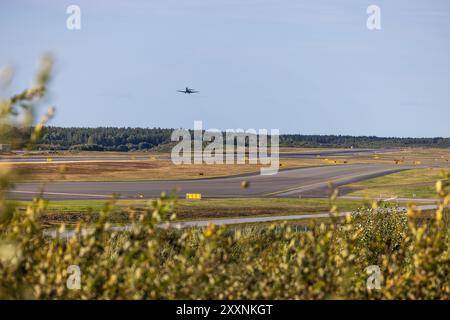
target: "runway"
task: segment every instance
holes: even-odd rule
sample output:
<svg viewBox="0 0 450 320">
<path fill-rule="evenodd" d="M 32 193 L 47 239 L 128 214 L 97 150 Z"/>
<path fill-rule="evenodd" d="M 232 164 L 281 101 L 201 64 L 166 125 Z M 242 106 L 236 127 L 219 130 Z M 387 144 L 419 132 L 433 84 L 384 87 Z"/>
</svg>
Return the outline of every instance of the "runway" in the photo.
<svg viewBox="0 0 450 320">
<path fill-rule="evenodd" d="M 30 200 L 42 192 L 43 198 L 51 200 L 97 199 L 104 199 L 109 198 L 114 194 L 123 199 L 155 198 L 160 196 L 161 192 L 174 193 L 183 198 L 186 193 L 201 193 L 203 198 L 240 197 L 321 197 L 327 196 L 329 191 L 328 183 L 331 182 L 338 186 L 412 168 L 407 166 L 380 164 L 356 164 L 352 165 L 325 166 L 294 169 L 281 171 L 277 174 L 272 176 L 253 175 L 244 177 L 235 177 L 207 179 L 187 180 L 108 182 L 51 182 L 46 184 L 42 183 L 19 183 L 9 194 L 10 198 L 21 200 Z M 250 186 L 246 189 L 242 189 L 240 185 L 243 180 L 248 181 Z"/>
<path fill-rule="evenodd" d="M 49 154 L 47 155 L 24 155 L 4 156 L 0 156 L 0 163 L 15 163 L 19 162 L 23 163 L 48 162 L 49 158 L 53 162 L 78 162 L 101 161 L 142 161 L 149 160 L 149 156 L 155 156 L 155 159 L 164 160 L 170 160 L 170 155 L 156 155 L 151 154 L 145 155 L 140 154 L 138 155 L 113 155 L 104 156 L 100 155 L 96 156 L 85 156 Z M 279 158 L 283 159 L 292 158 L 297 158 L 310 159 L 319 157 L 336 156 L 346 156 L 394 152 L 399 150 L 389 149 L 350 149 L 346 150 L 330 150 L 306 152 L 283 152 L 279 153 Z"/>
<path fill-rule="evenodd" d="M 220 219 L 207 219 L 166 223 L 161 224 L 160 227 L 165 228 L 173 228 L 178 229 L 198 227 L 199 228 L 207 227 L 209 224 L 213 224 L 217 226 L 224 225 L 232 225 L 253 223 L 285 221 L 298 221 L 311 219 L 330 218 L 330 212 L 324 212 L 322 213 L 296 215 L 273 216 L 253 217 L 224 218 Z M 429 204 L 427 205 L 421 205 L 417 206 L 418 210 L 434 210 L 439 207 L 435 204 Z M 341 218 L 352 214 L 352 212 L 339 212 L 334 215 Z M 69 238 L 75 233 L 69 230 L 70 231 L 62 236 Z M 397 207 L 398 212 L 407 211 L 407 207 Z M 56 230 L 53 230 L 54 236 L 56 238 Z"/>
</svg>

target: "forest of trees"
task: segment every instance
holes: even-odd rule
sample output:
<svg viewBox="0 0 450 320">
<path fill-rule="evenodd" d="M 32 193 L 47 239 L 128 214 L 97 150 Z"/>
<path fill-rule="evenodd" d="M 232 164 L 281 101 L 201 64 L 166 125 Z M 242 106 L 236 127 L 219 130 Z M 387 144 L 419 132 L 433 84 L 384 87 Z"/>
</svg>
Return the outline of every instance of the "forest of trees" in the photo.
<svg viewBox="0 0 450 320">
<path fill-rule="evenodd" d="M 357 148 L 386 148 L 409 147 L 423 147 L 446 148 L 450 147 L 450 138 L 443 138 L 439 137 L 433 138 L 407 138 L 387 137 L 365 136 L 353 136 L 331 135 L 304 135 L 296 134 L 294 135 L 284 135 L 280 136 L 280 145 L 284 146 L 307 147 L 337 147 L 348 148 L 352 147 Z"/>
<path fill-rule="evenodd" d="M 67 128 L 57 127 L 47 127 L 43 136 L 39 143 L 40 149 L 64 150 L 68 149 L 77 150 L 106 151 L 148 150 L 165 143 L 170 142 L 170 136 L 173 129 L 149 128 L 122 128 L 110 127 L 88 128 L 81 128 L 71 127 Z"/>
<path fill-rule="evenodd" d="M 129 128 L 106 127 L 90 128 L 68 127 L 47 127 L 43 136 L 39 142 L 38 147 L 42 149 L 55 150 L 81 150 L 104 151 L 120 151 L 149 150 L 162 145 L 169 143 L 171 134 L 174 129 L 150 128 Z M 433 147 L 446 148 L 450 147 L 450 138 L 406 138 L 363 136 L 319 135 L 311 135 L 289 134 L 291 135 L 280 135 L 280 146 L 305 147 L 379 148 L 414 147 Z"/>
</svg>

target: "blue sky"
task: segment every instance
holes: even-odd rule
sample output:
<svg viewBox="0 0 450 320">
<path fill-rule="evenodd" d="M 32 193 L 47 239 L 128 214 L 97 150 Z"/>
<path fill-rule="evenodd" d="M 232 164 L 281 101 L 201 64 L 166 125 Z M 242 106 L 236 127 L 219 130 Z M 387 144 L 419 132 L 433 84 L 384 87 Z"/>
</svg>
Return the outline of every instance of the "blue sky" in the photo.
<svg viewBox="0 0 450 320">
<path fill-rule="evenodd" d="M 66 1 L 0 1 L 0 64 L 11 64 L 17 73 L 8 94 L 29 85 L 36 69 L 37 56 L 49 50 L 57 57 L 56 71 L 51 88 L 51 103 L 57 107 L 57 114 L 52 121 L 53 125 L 70 126 L 193 127 L 193 120 L 203 120 L 205 128 L 276 128 L 285 133 L 373 135 L 384 136 L 450 136 L 450 0 L 345 0 L 341 1 L 329 0 L 236 0 Z M 71 31 L 66 28 L 66 7 L 71 4 L 80 5 L 82 30 Z M 366 27 L 366 8 L 373 3 L 381 8 L 381 31 L 369 31 Z M 200 90 L 201 94 L 188 96 L 175 91 L 187 86 Z"/>
</svg>

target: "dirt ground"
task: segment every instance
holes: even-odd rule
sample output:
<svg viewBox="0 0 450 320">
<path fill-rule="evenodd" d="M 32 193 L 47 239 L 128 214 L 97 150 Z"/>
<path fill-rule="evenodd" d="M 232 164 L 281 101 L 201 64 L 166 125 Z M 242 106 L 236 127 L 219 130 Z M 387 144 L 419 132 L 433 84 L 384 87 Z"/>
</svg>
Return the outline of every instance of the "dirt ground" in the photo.
<svg viewBox="0 0 450 320">
<path fill-rule="evenodd" d="M 65 161 L 58 162 L 47 161 L 37 162 L 0 163 L 0 170 L 11 167 L 27 174 L 28 180 L 41 181 L 66 180 L 75 181 L 115 181 L 138 180 L 185 179 L 197 179 L 241 174 L 258 172 L 262 165 L 257 164 L 229 165 L 207 165 L 203 164 L 181 165 L 175 165 L 168 159 L 168 155 L 150 156 L 143 159 L 133 159 L 133 154 L 128 153 L 129 160 L 113 160 Z M 288 168 L 329 165 L 338 165 L 362 163 L 377 163 L 420 166 L 438 166 L 449 167 L 450 149 L 426 149 L 417 148 L 411 149 L 395 150 L 385 153 L 358 155 L 299 158 L 280 158 L 280 169 Z M 302 152 L 323 151 L 324 149 L 295 149 L 282 148 L 283 152 Z M 102 158 L 123 155 L 123 153 L 97 153 L 92 153 L 93 157 L 102 156 Z M 83 156 L 88 155 L 83 152 Z"/>
</svg>

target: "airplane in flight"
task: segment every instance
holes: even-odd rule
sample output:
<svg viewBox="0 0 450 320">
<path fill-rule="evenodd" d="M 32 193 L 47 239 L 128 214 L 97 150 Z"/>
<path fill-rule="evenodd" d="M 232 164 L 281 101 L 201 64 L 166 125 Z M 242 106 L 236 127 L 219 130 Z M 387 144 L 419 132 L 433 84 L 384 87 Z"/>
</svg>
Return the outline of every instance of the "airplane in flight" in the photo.
<svg viewBox="0 0 450 320">
<path fill-rule="evenodd" d="M 186 90 L 177 90 L 177 92 L 188 94 L 198 93 L 201 91 L 196 91 L 196 90 L 188 88 L 187 86 L 185 89 Z"/>
</svg>

